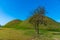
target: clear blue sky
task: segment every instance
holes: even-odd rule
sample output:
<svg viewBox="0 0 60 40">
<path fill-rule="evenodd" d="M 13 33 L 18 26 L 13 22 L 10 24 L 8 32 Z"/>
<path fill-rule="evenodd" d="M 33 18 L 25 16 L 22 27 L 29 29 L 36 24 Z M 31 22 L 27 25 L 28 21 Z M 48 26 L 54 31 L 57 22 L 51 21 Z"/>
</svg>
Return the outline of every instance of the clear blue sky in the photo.
<svg viewBox="0 0 60 40">
<path fill-rule="evenodd" d="M 46 8 L 46 12 L 48 12 L 46 15 L 50 17 L 55 20 L 55 21 L 60 22 L 60 0 L 0 0 L 0 24 L 3 25 L 10 21 L 14 19 L 19 19 L 23 20 L 27 19 L 27 18 L 32 11 L 39 6 L 44 6 Z"/>
</svg>

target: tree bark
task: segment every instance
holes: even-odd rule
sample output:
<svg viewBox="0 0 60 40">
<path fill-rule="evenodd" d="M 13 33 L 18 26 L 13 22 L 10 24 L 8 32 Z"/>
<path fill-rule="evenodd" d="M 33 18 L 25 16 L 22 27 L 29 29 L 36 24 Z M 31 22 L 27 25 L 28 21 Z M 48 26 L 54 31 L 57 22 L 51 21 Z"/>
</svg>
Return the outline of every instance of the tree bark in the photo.
<svg viewBox="0 0 60 40">
<path fill-rule="evenodd" d="M 36 37 L 39 37 L 39 27 L 37 23 L 35 26 Z"/>
</svg>

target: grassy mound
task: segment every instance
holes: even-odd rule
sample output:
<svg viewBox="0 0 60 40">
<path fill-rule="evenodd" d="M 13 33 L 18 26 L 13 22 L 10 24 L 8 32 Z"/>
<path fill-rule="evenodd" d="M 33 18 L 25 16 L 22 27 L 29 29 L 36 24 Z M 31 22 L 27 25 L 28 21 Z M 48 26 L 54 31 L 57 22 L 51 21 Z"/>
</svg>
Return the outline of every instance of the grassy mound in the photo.
<svg viewBox="0 0 60 40">
<path fill-rule="evenodd" d="M 21 29 L 21 28 L 28 29 L 34 29 L 33 25 L 29 23 L 29 20 L 31 19 L 28 19 L 24 21 L 23 21 L 16 19 L 17 20 L 13 20 L 7 23 L 4 27 L 8 28 L 12 28 Z M 59 23 L 48 17 L 45 17 L 45 19 L 47 22 L 47 26 L 46 26 L 42 24 L 40 25 L 40 29 L 45 30 L 56 31 L 60 31 L 60 23 Z"/>
</svg>

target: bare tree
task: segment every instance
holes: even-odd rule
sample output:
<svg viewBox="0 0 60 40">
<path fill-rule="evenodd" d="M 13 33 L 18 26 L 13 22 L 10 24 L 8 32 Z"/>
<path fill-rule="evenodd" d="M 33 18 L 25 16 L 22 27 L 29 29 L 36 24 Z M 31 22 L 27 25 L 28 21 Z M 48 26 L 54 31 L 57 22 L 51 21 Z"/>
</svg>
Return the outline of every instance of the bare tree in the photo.
<svg viewBox="0 0 60 40">
<path fill-rule="evenodd" d="M 45 16 L 45 11 L 44 7 L 39 7 L 35 10 L 34 11 L 32 14 L 32 17 L 30 18 L 29 23 L 31 23 L 33 25 L 37 35 L 38 37 L 40 33 L 39 32 L 39 25 L 42 24 L 46 25 L 46 20 L 44 20 Z"/>
</svg>

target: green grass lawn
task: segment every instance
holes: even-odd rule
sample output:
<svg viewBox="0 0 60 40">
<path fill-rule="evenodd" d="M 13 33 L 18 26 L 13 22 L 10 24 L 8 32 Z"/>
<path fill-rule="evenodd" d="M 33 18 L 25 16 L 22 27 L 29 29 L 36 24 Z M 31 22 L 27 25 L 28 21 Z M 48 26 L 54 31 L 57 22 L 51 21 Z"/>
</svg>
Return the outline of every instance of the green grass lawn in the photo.
<svg viewBox="0 0 60 40">
<path fill-rule="evenodd" d="M 1 28 L 0 31 L 0 40 L 31 40 L 31 39 L 34 35 L 34 30 L 30 29 L 21 29 L 19 30 L 11 28 Z M 54 37 L 51 38 L 54 38 L 56 40 L 60 40 L 60 35 L 53 35 L 55 34 L 51 35 Z M 43 34 L 48 33 L 49 33 L 50 36 L 50 33 L 54 33 L 50 31 L 51 32 L 47 31 L 40 30 L 40 32 L 45 33 Z"/>
</svg>

